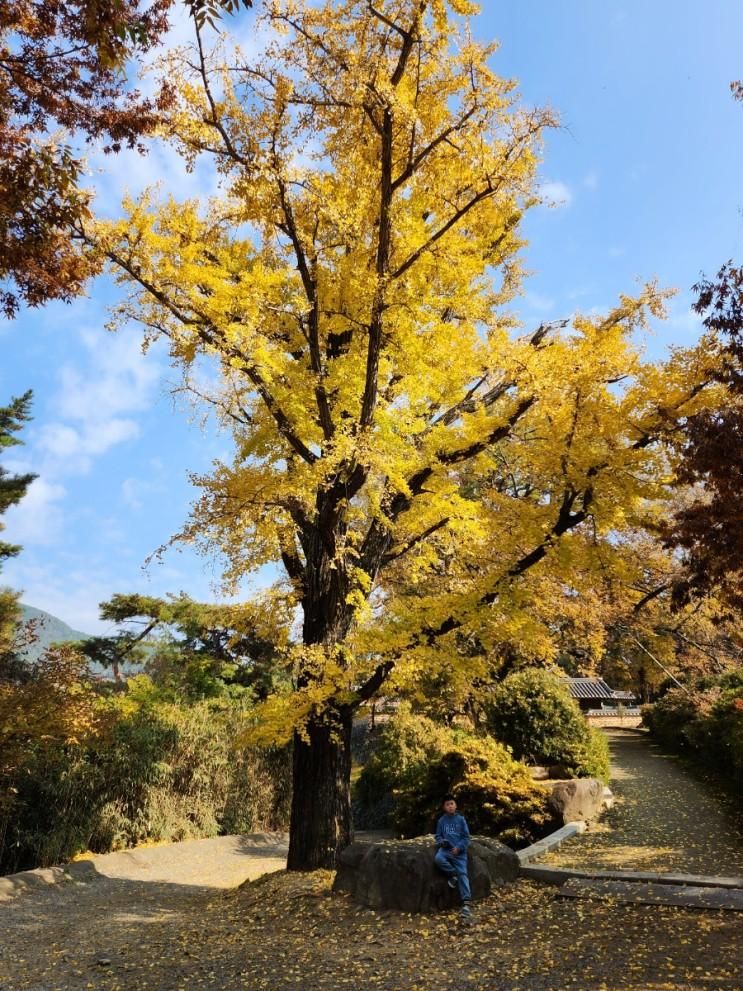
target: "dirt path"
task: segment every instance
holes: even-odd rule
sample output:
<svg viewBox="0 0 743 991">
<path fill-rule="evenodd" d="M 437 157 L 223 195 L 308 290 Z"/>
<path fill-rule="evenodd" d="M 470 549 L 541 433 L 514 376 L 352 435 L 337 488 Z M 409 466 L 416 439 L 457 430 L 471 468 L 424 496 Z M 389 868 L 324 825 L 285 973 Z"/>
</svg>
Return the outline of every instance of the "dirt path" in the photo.
<svg viewBox="0 0 743 991">
<path fill-rule="evenodd" d="M 290 874 L 283 872 L 285 849 L 281 837 L 226 837 L 130 851 L 93 858 L 97 876 L 91 881 L 34 890 L 0 905 L 0 991 L 340 991 L 566 991 L 742 991 L 743 949 L 740 913 L 562 900 L 553 887 L 519 881 L 477 904 L 473 925 L 463 928 L 453 912 L 430 917 L 370 911 L 330 892 L 330 873 Z M 724 822 L 702 788 L 698 796 L 673 763 L 652 771 L 652 785 L 643 785 L 638 776 L 658 755 L 618 743 L 616 787 L 627 815 L 621 839 L 598 833 L 588 838 L 593 858 L 623 855 L 635 866 L 667 865 L 678 869 L 707 868 L 724 856 L 727 873 L 740 863 L 740 849 L 722 842 Z M 688 846 L 698 827 L 718 838 L 701 853 Z M 668 804 L 662 815 L 646 808 L 647 790 Z M 680 793 L 670 788 L 682 788 L 687 827 L 678 831 Z"/>
<path fill-rule="evenodd" d="M 0 991 L 66 991 L 70 988 L 122 987 L 104 980 L 112 965 L 121 975 L 132 975 L 134 988 L 159 986 L 142 982 L 142 976 L 172 965 L 172 942 L 184 928 L 198 932 L 215 898 L 249 880 L 286 867 L 286 837 L 275 833 L 187 841 L 90 857 L 96 873 L 84 883 L 67 883 L 34 890 L 0 903 Z M 185 961 L 189 956 L 188 945 L 177 943 Z"/>
<path fill-rule="evenodd" d="M 0 906 L 0 988 L 4 991 L 342 991 L 632 991 L 741 991 L 741 917 L 736 913 L 564 901 L 552 887 L 520 881 L 477 904 L 473 923 L 463 928 L 454 911 L 430 917 L 361 909 L 344 896 L 331 896 L 329 872 L 301 875 L 278 872 L 229 891 L 153 881 L 112 878 L 32 894 Z M 254 858 L 257 867 L 268 867 L 271 858 Z M 166 851 L 174 865 L 180 850 Z"/>
<path fill-rule="evenodd" d="M 733 876 L 743 876 L 743 837 L 714 789 L 695 779 L 672 757 L 665 755 L 644 733 L 616 729 L 607 731 L 612 754 L 612 778 L 610 785 L 616 797 L 616 805 L 583 836 L 569 841 L 543 861 L 555 865 L 590 869 L 609 868 Z"/>
</svg>

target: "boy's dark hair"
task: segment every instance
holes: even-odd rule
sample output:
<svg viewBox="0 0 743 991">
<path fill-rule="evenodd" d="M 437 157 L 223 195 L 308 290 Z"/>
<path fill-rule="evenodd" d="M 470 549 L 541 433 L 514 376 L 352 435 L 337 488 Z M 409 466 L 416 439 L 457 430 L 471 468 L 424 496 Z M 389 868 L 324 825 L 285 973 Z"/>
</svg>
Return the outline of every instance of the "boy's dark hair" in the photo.
<svg viewBox="0 0 743 991">
<path fill-rule="evenodd" d="M 453 794 L 449 793 L 448 793 L 443 796 L 442 800 L 442 804 L 443 804 L 448 801 L 455 801 L 456 803 L 456 798 Z"/>
</svg>

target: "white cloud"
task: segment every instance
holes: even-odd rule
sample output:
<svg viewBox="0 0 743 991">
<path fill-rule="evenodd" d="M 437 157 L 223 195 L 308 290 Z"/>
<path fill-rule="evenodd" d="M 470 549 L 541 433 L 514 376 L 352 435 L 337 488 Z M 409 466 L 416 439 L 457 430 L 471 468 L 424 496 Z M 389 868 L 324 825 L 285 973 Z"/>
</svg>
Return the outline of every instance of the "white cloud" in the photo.
<svg viewBox="0 0 743 991">
<path fill-rule="evenodd" d="M 546 206 L 555 208 L 566 207 L 570 206 L 573 200 L 573 194 L 570 188 L 564 183 L 560 181 L 545 181 L 540 186 L 540 194 L 543 202 Z"/>
<path fill-rule="evenodd" d="M 112 335 L 99 331 L 84 330 L 79 333 L 85 349 L 78 362 L 65 364 L 59 371 L 60 388 L 49 404 L 56 417 L 38 428 L 36 446 L 43 456 L 39 470 L 49 479 L 89 472 L 94 460 L 118 445 L 139 436 L 139 426 L 131 414 L 149 409 L 154 403 L 161 370 L 155 355 L 142 355 L 138 337 L 125 331 Z"/>
<path fill-rule="evenodd" d="M 529 291 L 524 294 L 524 299 L 527 305 L 531 310 L 541 314 L 553 311 L 556 305 L 555 299 L 533 291 Z"/>
<path fill-rule="evenodd" d="M 701 315 L 696 313 L 689 307 L 679 300 L 671 303 L 668 309 L 668 317 L 666 321 L 658 326 L 658 336 L 662 338 L 667 348 L 676 345 L 687 347 L 696 342 L 704 331 Z"/>
<path fill-rule="evenodd" d="M 87 474 L 91 469 L 94 459 L 102 455 L 118 444 L 136 438 L 139 434 L 139 427 L 132 419 L 112 419 L 86 422 L 79 430 L 61 423 L 52 422 L 44 425 L 40 430 L 37 445 L 47 456 L 45 467 L 47 471 L 60 472 L 67 474 Z"/>
<path fill-rule="evenodd" d="M 215 195 L 219 188 L 220 178 L 213 164 L 206 156 L 202 156 L 192 170 L 187 170 L 186 164 L 174 147 L 161 143 L 147 142 L 147 153 L 141 153 L 134 150 L 125 149 L 115 155 L 106 155 L 101 151 L 95 152 L 88 162 L 88 166 L 92 173 L 87 184 L 96 194 L 94 208 L 99 215 L 106 217 L 117 217 L 121 215 L 121 201 L 128 194 L 135 199 L 139 198 L 145 189 L 159 185 L 177 201 L 193 198 L 205 199 Z"/>
<path fill-rule="evenodd" d="M 100 622 L 98 604 L 110 597 L 113 592 L 110 581 L 105 576 L 92 572 L 73 569 L 63 575 L 48 567 L 33 563 L 26 554 L 9 563 L 3 574 L 11 586 L 20 590 L 23 603 L 46 610 L 78 631 L 89 633 L 106 633 L 112 629 L 112 624 Z"/>
<path fill-rule="evenodd" d="M 134 510 L 140 510 L 145 506 L 150 496 L 165 492 L 165 487 L 162 482 L 145 479 L 133 478 L 126 478 L 122 484 L 122 496 L 125 503 L 128 507 Z"/>
<path fill-rule="evenodd" d="M 39 477 L 31 483 L 23 499 L 15 506 L 10 508 L 5 515 L 4 520 L 6 527 L 2 538 L 11 543 L 42 545 L 49 545 L 57 542 L 61 536 L 63 525 L 63 514 L 58 504 L 66 494 L 66 489 L 60 484 Z M 5 583 L 5 573 L 2 579 Z"/>
</svg>

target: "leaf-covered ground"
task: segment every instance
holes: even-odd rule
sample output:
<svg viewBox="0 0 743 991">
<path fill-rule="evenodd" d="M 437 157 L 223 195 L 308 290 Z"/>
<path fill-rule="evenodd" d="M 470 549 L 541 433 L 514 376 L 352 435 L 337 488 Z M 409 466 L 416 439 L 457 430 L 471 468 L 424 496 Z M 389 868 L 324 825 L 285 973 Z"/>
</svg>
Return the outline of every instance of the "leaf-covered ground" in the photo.
<svg viewBox="0 0 743 991">
<path fill-rule="evenodd" d="M 608 730 L 612 762 L 611 787 L 617 799 L 616 806 L 584 835 L 565 844 L 545 860 L 553 865 L 593 869 L 617 869 L 661 872 L 680 872 L 721 876 L 743 876 L 743 838 L 734 811 L 712 785 L 693 776 L 674 758 L 666 755 L 644 734 L 636 731 Z"/>
<path fill-rule="evenodd" d="M 282 863 L 284 838 L 265 836 L 193 841 L 152 850 L 127 851 L 95 859 L 102 876 L 86 884 L 36 892 L 0 906 L 0 991 L 288 991 L 301 988 L 307 991 L 450 991 L 741 991 L 743 987 L 743 914 L 560 899 L 557 889 L 522 881 L 477 904 L 474 922 L 465 927 L 454 913 L 422 918 L 393 912 L 375 913 L 330 892 L 331 875 L 270 873 Z M 739 833 L 705 789 L 699 790 L 679 767 L 649 750 L 645 739 L 634 734 L 626 748 L 614 740 L 615 787 L 621 798 L 609 833 L 604 826 L 564 849 L 554 859 L 594 866 L 741 873 Z M 244 877 L 258 878 L 229 891 L 215 889 L 239 884 Z"/>
<path fill-rule="evenodd" d="M 454 912 L 426 918 L 359 908 L 346 897 L 330 894 L 331 874 L 289 875 L 280 871 L 226 893 L 191 893 L 143 906 L 141 900 L 126 908 L 126 889 L 113 893 L 107 910 L 90 913 L 96 903 L 83 888 L 57 894 L 58 910 L 41 928 L 29 923 L 16 929 L 4 948 L 0 985 L 3 991 L 196 991 L 218 988 L 224 991 L 375 989 L 382 991 L 564 991 L 658 991 L 662 989 L 740 991 L 743 968 L 740 914 L 563 900 L 550 888 L 520 881 L 477 905 L 475 920 L 465 927 Z"/>
</svg>

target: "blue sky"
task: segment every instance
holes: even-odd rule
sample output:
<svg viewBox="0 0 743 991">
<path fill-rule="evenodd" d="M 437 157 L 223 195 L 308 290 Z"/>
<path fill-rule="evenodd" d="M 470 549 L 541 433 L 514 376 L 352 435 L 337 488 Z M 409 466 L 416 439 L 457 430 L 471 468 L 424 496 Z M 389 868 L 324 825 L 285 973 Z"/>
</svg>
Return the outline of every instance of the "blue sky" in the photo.
<svg viewBox="0 0 743 991">
<path fill-rule="evenodd" d="M 618 295 L 651 278 L 680 290 L 670 307 L 670 320 L 655 328 L 647 344 L 649 354 L 660 357 L 669 345 L 694 341 L 699 325 L 689 312 L 690 288 L 702 270 L 712 273 L 729 256 L 743 261 L 743 107 L 730 98 L 728 82 L 743 76 L 743 7 L 732 0 L 599 3 L 595 0 L 522 0 L 517 4 L 485 3 L 474 25 L 478 37 L 501 41 L 493 65 L 500 74 L 518 78 L 525 103 L 548 104 L 560 113 L 562 127 L 549 136 L 541 172 L 544 195 L 555 205 L 534 210 L 526 225 L 528 282 L 518 308 L 527 326 L 582 310 L 609 308 Z M 6 539 L 24 544 L 22 555 L 6 564 L 0 580 L 24 591 L 24 601 L 54 613 L 78 629 L 97 631 L 97 604 L 118 590 L 161 594 L 183 590 L 200 599 L 215 599 L 220 564 L 177 550 L 143 569 L 145 559 L 180 528 L 195 493 L 187 478 L 230 452 L 230 438 L 202 424 L 171 391 L 178 378 L 158 349 L 142 357 L 136 328 L 106 332 L 107 311 L 119 290 L 103 278 L 90 287 L 88 298 L 24 313 L 13 323 L 0 324 L 0 402 L 31 387 L 35 391 L 34 420 L 25 432 L 26 447 L 12 449 L 4 466 L 40 474 L 24 502 L 6 515 Z M 144 160 L 125 154 L 114 160 L 92 159 L 101 207 L 114 213 L 125 189 L 135 192 L 160 177 L 187 195 L 211 190 L 208 174 L 182 179 L 177 159 L 160 149 Z"/>
</svg>

